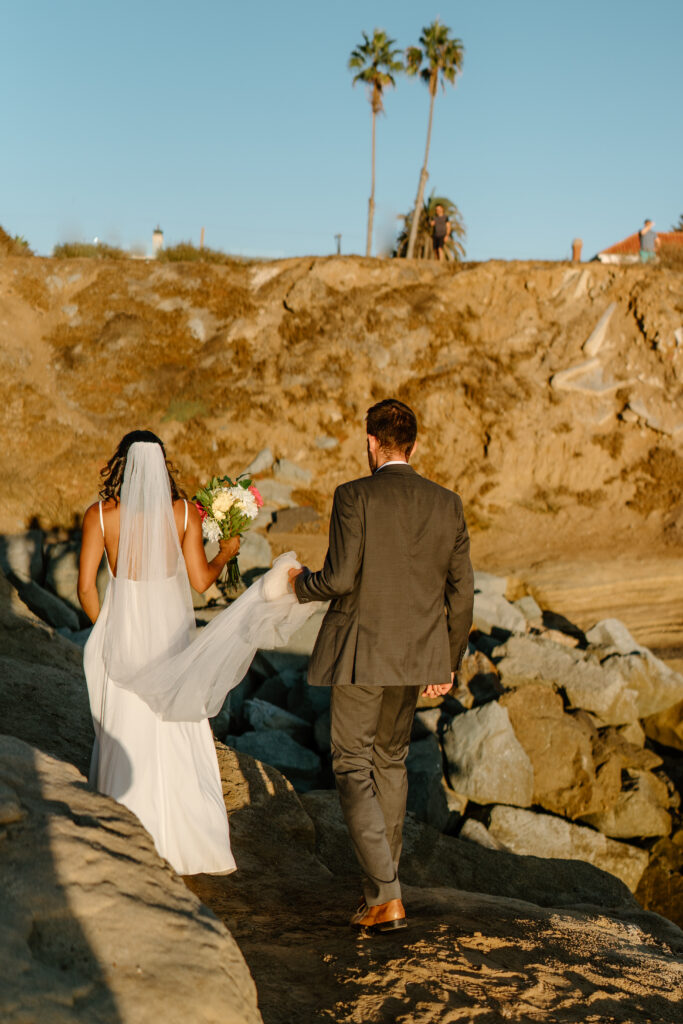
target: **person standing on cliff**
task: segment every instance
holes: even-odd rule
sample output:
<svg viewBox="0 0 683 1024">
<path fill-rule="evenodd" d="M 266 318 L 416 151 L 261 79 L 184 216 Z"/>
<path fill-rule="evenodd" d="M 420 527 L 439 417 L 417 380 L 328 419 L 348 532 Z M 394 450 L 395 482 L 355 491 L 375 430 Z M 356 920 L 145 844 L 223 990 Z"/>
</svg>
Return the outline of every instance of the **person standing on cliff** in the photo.
<svg viewBox="0 0 683 1024">
<path fill-rule="evenodd" d="M 308 683 L 317 686 L 331 686 L 331 742 L 333 766 L 342 810 L 363 876 L 363 900 L 349 922 L 355 927 L 384 932 L 407 925 L 398 874 L 407 796 L 406 762 L 414 713 L 419 696 L 440 697 L 450 689 L 466 649 L 473 610 L 473 575 L 469 552 L 469 539 L 459 496 L 416 473 L 408 463 L 416 447 L 417 421 L 412 409 L 396 399 L 386 399 L 367 410 L 367 453 L 371 475 L 341 485 L 335 492 L 330 524 L 329 547 L 322 570 L 313 573 L 307 566 L 289 573 L 298 602 L 330 600 L 309 664 Z"/>
<path fill-rule="evenodd" d="M 432 229 L 432 236 L 433 248 L 435 256 L 440 261 L 444 259 L 444 246 L 446 241 L 450 236 L 452 229 L 451 222 L 445 214 L 444 208 L 441 204 L 437 204 L 435 208 L 435 217 L 429 222 Z"/>
<path fill-rule="evenodd" d="M 650 219 L 646 219 L 641 230 L 638 232 L 639 238 L 639 257 L 641 263 L 647 263 L 655 260 L 659 246 L 659 240 L 655 228 L 654 222 Z"/>
</svg>

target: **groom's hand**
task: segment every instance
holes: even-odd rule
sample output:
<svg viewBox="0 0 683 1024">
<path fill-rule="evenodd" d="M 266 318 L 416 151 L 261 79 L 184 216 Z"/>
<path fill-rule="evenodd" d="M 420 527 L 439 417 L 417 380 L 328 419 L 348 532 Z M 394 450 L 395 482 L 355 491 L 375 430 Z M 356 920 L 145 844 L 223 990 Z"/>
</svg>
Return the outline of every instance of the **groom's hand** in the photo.
<svg viewBox="0 0 683 1024">
<path fill-rule="evenodd" d="M 452 688 L 455 676 L 455 672 L 451 672 L 451 682 L 448 684 L 429 684 L 422 692 L 422 696 L 424 696 L 431 699 L 443 696 Z"/>
<path fill-rule="evenodd" d="M 288 572 L 289 583 L 294 591 L 294 582 L 297 576 L 299 576 L 303 571 L 303 567 L 297 569 L 291 568 Z"/>
</svg>

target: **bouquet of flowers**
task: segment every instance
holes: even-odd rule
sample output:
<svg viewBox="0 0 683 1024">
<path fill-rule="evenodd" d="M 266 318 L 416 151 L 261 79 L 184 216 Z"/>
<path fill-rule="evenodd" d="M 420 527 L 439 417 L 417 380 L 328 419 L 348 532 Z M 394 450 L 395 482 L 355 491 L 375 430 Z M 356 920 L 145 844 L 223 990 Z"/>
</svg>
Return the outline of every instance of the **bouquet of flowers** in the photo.
<svg viewBox="0 0 683 1024">
<path fill-rule="evenodd" d="M 211 541 L 218 541 L 242 535 L 249 527 L 263 505 L 263 499 L 250 478 L 243 476 L 237 477 L 234 481 L 228 476 L 214 477 L 192 498 L 202 517 L 202 530 L 204 538 Z M 229 587 L 234 588 L 238 586 L 241 579 L 236 555 L 228 562 L 226 579 Z"/>
</svg>

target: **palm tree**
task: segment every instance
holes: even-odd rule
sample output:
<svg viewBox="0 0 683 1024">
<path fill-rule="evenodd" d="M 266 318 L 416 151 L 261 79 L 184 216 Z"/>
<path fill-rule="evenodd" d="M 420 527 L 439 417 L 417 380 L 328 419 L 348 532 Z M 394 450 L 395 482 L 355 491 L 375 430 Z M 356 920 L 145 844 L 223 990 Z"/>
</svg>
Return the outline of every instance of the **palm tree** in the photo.
<svg viewBox="0 0 683 1024">
<path fill-rule="evenodd" d="M 409 47 L 406 52 L 407 73 L 411 75 L 419 74 L 429 89 L 430 103 L 428 127 L 424 161 L 421 171 L 413 216 L 411 220 L 411 230 L 406 254 L 409 258 L 413 256 L 419 220 L 419 212 L 423 204 L 423 197 L 428 174 L 428 161 L 433 118 L 434 104 L 439 82 L 445 92 L 446 82 L 455 85 L 457 73 L 462 70 L 464 55 L 464 47 L 461 40 L 450 36 L 450 29 L 437 20 L 433 23 L 423 28 L 418 46 Z"/>
<path fill-rule="evenodd" d="M 683 231 L 683 213 L 679 218 L 678 223 L 673 225 L 671 229 L 673 231 Z"/>
<path fill-rule="evenodd" d="M 353 84 L 360 81 L 368 85 L 369 98 L 372 112 L 372 122 L 371 193 L 369 201 L 366 252 L 366 256 L 371 256 L 375 199 L 376 115 L 383 111 L 383 90 L 389 86 L 395 86 L 394 75 L 404 70 L 403 62 L 399 59 L 400 50 L 394 48 L 395 40 L 389 39 L 384 31 L 375 29 L 371 40 L 363 31 L 364 42 L 353 50 L 349 59 L 348 66 L 350 70 L 359 69 L 353 80 Z"/>
<path fill-rule="evenodd" d="M 431 221 L 435 214 L 436 205 L 441 205 L 451 224 L 451 235 L 445 240 L 444 249 L 446 259 L 456 261 L 464 260 L 465 254 L 464 241 L 466 231 L 462 216 L 456 204 L 447 197 L 434 195 L 433 191 L 423 205 L 416 234 L 415 251 L 417 258 L 428 259 L 433 257 Z M 397 239 L 394 254 L 400 257 L 406 255 L 410 236 L 414 211 L 412 211 L 404 217 L 404 226 Z"/>
</svg>

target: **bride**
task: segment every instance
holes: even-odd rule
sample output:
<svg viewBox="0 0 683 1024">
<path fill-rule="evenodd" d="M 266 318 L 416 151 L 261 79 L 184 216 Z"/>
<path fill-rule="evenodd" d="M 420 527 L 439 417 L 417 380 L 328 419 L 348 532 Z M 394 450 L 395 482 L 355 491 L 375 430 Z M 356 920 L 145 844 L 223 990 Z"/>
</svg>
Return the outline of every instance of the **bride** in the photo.
<svg viewBox="0 0 683 1024">
<path fill-rule="evenodd" d="M 209 563 L 204 553 L 200 514 L 178 489 L 161 440 L 150 431 L 134 431 L 124 436 L 103 471 L 102 499 L 89 507 L 84 515 L 78 589 L 79 601 L 94 626 L 85 648 L 84 665 L 96 737 L 90 771 L 90 783 L 134 812 L 153 838 L 158 852 L 181 874 L 227 873 L 235 869 L 218 766 L 208 717 L 217 714 L 228 691 L 242 679 L 257 648 L 280 646 L 305 620 L 314 608 L 299 604 L 287 584 L 287 571 L 298 564 L 292 552 L 279 558 L 272 569 L 196 635 L 190 588 L 205 591 L 239 549 L 239 539 L 221 540 L 219 553 Z M 96 586 L 97 572 L 104 553 L 110 578 L 101 609 Z"/>
</svg>

